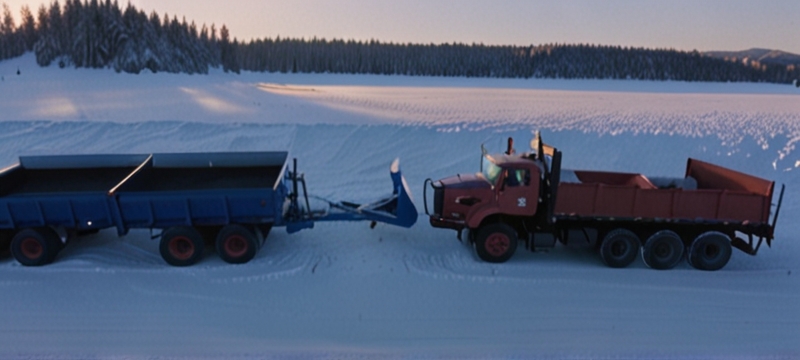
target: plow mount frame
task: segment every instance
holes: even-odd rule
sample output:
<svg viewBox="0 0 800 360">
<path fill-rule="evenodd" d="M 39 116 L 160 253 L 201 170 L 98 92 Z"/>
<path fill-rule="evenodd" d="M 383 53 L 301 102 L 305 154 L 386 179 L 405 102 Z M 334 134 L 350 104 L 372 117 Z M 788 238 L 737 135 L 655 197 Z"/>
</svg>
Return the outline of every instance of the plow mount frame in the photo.
<svg viewBox="0 0 800 360">
<path fill-rule="evenodd" d="M 380 222 L 407 228 L 412 226 L 417 222 L 418 214 L 407 184 L 400 170 L 398 158 L 394 160 L 389 171 L 393 185 L 392 194 L 375 201 L 362 204 L 346 201 L 333 201 L 317 197 L 313 197 L 325 202 L 329 208 L 323 211 L 312 211 L 311 208 L 304 175 L 297 172 L 297 162 L 294 158 L 293 170 L 286 174 L 292 185 L 292 190 L 287 199 L 289 208 L 286 215 L 287 223 L 287 233 L 293 233 L 304 229 L 313 228 L 314 222 L 325 221 L 371 221 L 370 227 L 373 228 Z M 302 195 L 298 192 L 302 186 Z M 304 204 L 299 200 L 303 198 Z"/>
</svg>

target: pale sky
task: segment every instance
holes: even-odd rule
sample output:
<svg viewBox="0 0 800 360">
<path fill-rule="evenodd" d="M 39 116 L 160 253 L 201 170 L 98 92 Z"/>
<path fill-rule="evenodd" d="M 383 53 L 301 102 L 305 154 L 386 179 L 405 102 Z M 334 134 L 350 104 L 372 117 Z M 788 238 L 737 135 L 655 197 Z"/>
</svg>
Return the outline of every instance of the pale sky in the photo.
<svg viewBox="0 0 800 360">
<path fill-rule="evenodd" d="M 617 45 L 654 48 L 674 48 L 680 50 L 742 50 L 755 47 L 777 49 L 800 54 L 800 1 L 793 0 L 284 0 L 131 0 L 133 4 L 149 13 L 153 10 L 193 20 L 198 24 L 226 24 L 233 36 L 241 40 L 268 37 L 293 37 L 366 40 L 373 39 L 389 42 L 440 43 L 449 42 L 526 45 L 552 43 Z M 16 16 L 24 3 L 34 8 L 51 1 L 1 0 L 7 2 Z M 120 4 L 127 4 L 127 0 L 118 0 Z"/>
</svg>

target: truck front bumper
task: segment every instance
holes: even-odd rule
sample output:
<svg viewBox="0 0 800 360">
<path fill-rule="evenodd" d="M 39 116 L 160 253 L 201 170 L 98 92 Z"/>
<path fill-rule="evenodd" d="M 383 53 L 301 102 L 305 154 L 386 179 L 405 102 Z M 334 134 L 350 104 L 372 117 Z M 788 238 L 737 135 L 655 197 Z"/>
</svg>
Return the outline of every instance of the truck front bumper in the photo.
<svg viewBox="0 0 800 360">
<path fill-rule="evenodd" d="M 436 216 L 430 216 L 430 222 L 431 226 L 438 228 L 454 229 L 460 231 L 467 227 L 463 220 L 454 220 L 446 219 Z"/>
</svg>

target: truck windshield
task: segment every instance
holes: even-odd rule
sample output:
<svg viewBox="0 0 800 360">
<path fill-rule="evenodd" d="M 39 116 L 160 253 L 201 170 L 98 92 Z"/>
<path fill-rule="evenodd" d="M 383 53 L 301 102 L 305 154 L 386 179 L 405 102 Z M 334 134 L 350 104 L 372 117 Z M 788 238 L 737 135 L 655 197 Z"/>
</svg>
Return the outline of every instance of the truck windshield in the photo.
<svg viewBox="0 0 800 360">
<path fill-rule="evenodd" d="M 496 165 L 490 155 L 485 155 L 482 160 L 483 161 L 482 172 L 484 176 L 492 185 L 496 184 L 497 178 L 501 173 L 502 169 L 497 165 Z"/>
</svg>

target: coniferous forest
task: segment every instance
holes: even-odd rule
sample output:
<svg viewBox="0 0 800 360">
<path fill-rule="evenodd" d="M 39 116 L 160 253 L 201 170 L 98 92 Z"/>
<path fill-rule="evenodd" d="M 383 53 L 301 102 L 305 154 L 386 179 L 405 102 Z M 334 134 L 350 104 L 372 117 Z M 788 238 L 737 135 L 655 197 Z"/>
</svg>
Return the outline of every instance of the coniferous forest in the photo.
<svg viewBox="0 0 800 360">
<path fill-rule="evenodd" d="M 800 77 L 800 66 L 771 64 L 711 57 L 698 52 L 579 44 L 554 44 L 523 46 L 500 46 L 477 44 L 406 44 L 376 41 L 275 38 L 256 39 L 245 42 L 232 38 L 226 26 L 198 25 L 176 16 L 148 14 L 129 4 L 122 9 L 115 0 L 67 0 L 62 4 L 55 0 L 48 6 L 43 5 L 34 12 L 25 5 L 20 11 L 20 24 L 16 24 L 10 8 L 4 4 L 0 32 L 0 60 L 13 58 L 32 50 L 40 66 L 111 68 L 119 72 L 138 73 L 146 69 L 153 72 L 204 74 L 211 68 L 221 67 L 227 72 L 253 71 L 265 72 L 372 74 L 395 75 L 521 78 L 608 79 L 791 83 Z"/>
</svg>

